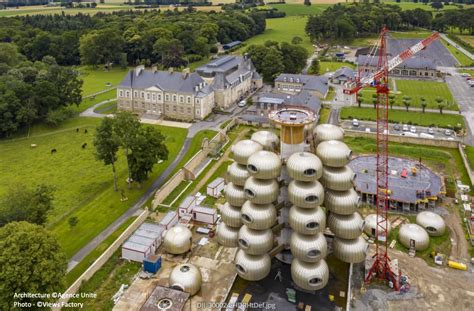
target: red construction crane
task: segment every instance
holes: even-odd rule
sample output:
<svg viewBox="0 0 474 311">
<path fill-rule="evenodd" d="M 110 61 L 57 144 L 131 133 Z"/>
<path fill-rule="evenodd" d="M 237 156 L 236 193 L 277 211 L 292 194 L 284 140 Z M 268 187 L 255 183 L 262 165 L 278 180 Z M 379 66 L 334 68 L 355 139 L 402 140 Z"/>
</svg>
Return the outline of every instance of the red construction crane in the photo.
<svg viewBox="0 0 474 311">
<path fill-rule="evenodd" d="M 366 66 L 359 66 L 358 74 L 354 84 L 349 88 L 344 90 L 344 94 L 355 94 L 357 98 L 359 90 L 365 87 L 372 87 L 376 89 L 376 105 L 377 117 L 376 136 L 377 150 L 376 173 L 377 190 L 376 203 L 377 222 L 376 229 L 376 252 L 373 256 L 374 262 L 366 277 L 365 282 L 368 283 L 375 277 L 381 280 L 392 282 L 395 291 L 399 289 L 398 275 L 395 275 L 390 266 L 390 259 L 387 252 L 388 220 L 388 214 L 390 191 L 389 192 L 388 181 L 389 172 L 388 165 L 388 142 L 389 124 L 388 120 L 389 106 L 389 72 L 409 58 L 425 48 L 434 41 L 439 38 L 439 33 L 433 32 L 430 36 L 423 40 L 389 60 L 387 56 L 387 43 L 386 38 L 388 30 L 385 26 L 381 31 L 379 39 L 369 55 L 369 60 L 378 57 L 378 64 L 365 64 Z M 378 68 L 372 72 L 366 67 L 367 65 Z"/>
</svg>

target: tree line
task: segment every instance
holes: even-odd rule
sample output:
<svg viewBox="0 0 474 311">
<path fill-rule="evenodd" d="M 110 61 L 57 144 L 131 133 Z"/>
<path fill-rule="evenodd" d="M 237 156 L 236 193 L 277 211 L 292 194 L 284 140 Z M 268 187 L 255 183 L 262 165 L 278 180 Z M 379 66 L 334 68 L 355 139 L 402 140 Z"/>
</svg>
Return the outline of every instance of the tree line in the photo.
<svg viewBox="0 0 474 311">
<path fill-rule="evenodd" d="M 419 27 L 442 31 L 449 27 L 458 27 L 463 30 L 467 30 L 472 33 L 474 29 L 474 9 L 465 9 L 447 10 L 433 14 L 432 12 L 418 8 L 413 10 L 402 11 L 401 6 L 385 4 L 354 3 L 350 4 L 337 4 L 330 7 L 318 15 L 314 15 L 309 17 L 305 28 L 311 39 L 316 41 L 323 40 L 335 40 L 350 41 L 355 38 L 379 33 L 381 28 L 385 25 L 391 30 L 407 30 Z"/>
<path fill-rule="evenodd" d="M 197 61 L 209 55 L 210 52 L 217 52 L 216 42 L 225 43 L 238 40 L 243 41 L 265 30 L 265 13 L 236 11 L 224 12 L 197 12 L 192 8 L 188 8 L 183 11 L 162 11 L 158 10 L 146 11 L 123 11 L 105 14 L 101 13 L 91 16 L 83 14 L 71 15 L 38 15 L 0 19 L 0 42 L 14 42 L 18 47 L 20 52 L 32 61 L 40 60 L 45 56 L 53 56 L 60 65 L 76 65 L 80 64 L 95 65 L 112 63 L 124 65 L 153 64 L 169 67 L 185 66 L 190 62 Z"/>
</svg>

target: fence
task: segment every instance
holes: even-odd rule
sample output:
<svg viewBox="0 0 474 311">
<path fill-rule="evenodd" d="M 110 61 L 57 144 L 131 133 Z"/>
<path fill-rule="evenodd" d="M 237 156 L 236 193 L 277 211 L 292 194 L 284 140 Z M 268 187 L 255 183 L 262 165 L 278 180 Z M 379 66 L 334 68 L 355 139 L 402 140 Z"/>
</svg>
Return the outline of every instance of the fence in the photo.
<svg viewBox="0 0 474 311">
<path fill-rule="evenodd" d="M 100 257 L 96 259 L 92 265 L 64 292 L 64 298 L 59 299 L 57 303 L 59 306 L 68 301 L 70 296 L 76 293 L 79 289 L 83 281 L 89 280 L 111 257 L 138 227 L 144 222 L 147 217 L 149 213 L 147 210 L 144 210 L 138 217 L 107 249 Z M 62 307 L 56 307 L 52 310 L 60 310 Z"/>
</svg>

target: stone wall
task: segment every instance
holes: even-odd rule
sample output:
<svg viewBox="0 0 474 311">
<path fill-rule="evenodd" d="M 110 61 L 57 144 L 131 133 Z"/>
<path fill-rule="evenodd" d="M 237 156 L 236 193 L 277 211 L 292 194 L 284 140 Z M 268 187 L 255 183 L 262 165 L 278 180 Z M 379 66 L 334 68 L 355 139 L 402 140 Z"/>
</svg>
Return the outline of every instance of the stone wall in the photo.
<svg viewBox="0 0 474 311">
<path fill-rule="evenodd" d="M 425 138 L 413 137 L 397 135 L 388 135 L 390 143 L 391 142 L 403 143 L 412 144 L 423 145 L 439 147 L 452 148 L 458 148 L 459 142 L 454 140 L 441 140 Z M 345 129 L 346 137 L 360 137 L 374 139 L 376 138 L 376 134 L 371 132 L 371 133 L 349 130 Z"/>
<path fill-rule="evenodd" d="M 458 148 L 460 153 L 463 160 L 463 162 L 469 177 L 471 182 L 471 185 L 474 186 L 474 174 L 473 174 L 471 166 L 467 158 L 467 156 L 461 143 L 460 145 L 459 143 Z"/>
</svg>

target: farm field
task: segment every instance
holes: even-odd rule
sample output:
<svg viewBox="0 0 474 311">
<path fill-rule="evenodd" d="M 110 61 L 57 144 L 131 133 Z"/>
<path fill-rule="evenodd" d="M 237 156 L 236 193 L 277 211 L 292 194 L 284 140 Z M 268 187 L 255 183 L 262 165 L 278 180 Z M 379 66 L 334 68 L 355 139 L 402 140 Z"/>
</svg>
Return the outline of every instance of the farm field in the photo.
<svg viewBox="0 0 474 311">
<path fill-rule="evenodd" d="M 430 81 L 406 80 L 399 80 L 395 80 L 397 88 L 395 105 L 404 107 L 403 100 L 403 96 L 407 96 L 411 97 L 411 102 L 410 107 L 417 107 L 421 108 L 421 102 L 420 98 L 422 97 L 426 98 L 427 108 L 432 109 L 439 109 L 436 99 L 438 96 L 445 100 L 449 103 L 442 109 L 447 110 L 453 110 L 458 111 L 459 109 L 449 89 L 446 84 L 442 82 Z M 367 89 L 360 92 L 364 103 L 372 104 L 372 96 L 376 92 L 371 89 Z"/>
<path fill-rule="evenodd" d="M 467 43 L 472 47 L 474 48 L 474 35 L 457 35 L 458 37 Z"/>
<path fill-rule="evenodd" d="M 287 17 L 290 16 L 297 16 L 312 15 L 317 14 L 323 11 L 327 8 L 333 4 L 323 4 L 316 2 L 310 6 L 306 6 L 300 3 L 280 4 L 271 4 L 267 6 L 278 9 L 278 11 L 285 12 Z"/>
<path fill-rule="evenodd" d="M 107 71 L 101 68 L 94 68 L 90 66 L 82 66 L 76 69 L 79 71 L 79 77 L 83 80 L 83 84 L 82 88 L 83 92 L 82 96 L 86 96 L 115 87 L 122 81 L 126 74 L 129 70 L 128 68 L 124 69 L 117 67 Z M 110 85 L 106 84 L 110 83 Z"/>
<path fill-rule="evenodd" d="M 301 16 L 290 16 L 290 17 L 267 19 L 266 24 L 266 29 L 264 33 L 253 37 L 246 41 L 245 42 L 245 46 L 237 50 L 240 54 L 246 47 L 255 44 L 263 44 L 269 40 L 280 42 L 288 42 L 290 43 L 293 37 L 298 36 L 304 40 L 301 45 L 307 49 L 311 54 L 314 50 L 308 36 L 305 32 L 305 28 L 307 17 Z"/>
<path fill-rule="evenodd" d="M 114 192 L 111 168 L 105 166 L 94 158 L 92 141 L 95 127 L 99 124 L 100 120 L 91 118 L 75 118 L 65 122 L 59 127 L 53 130 L 43 126 L 32 129 L 31 137 L 13 140 L 1 141 L 2 155 L 0 162 L 0 169 L 2 173 L 0 180 L 0 196 L 7 192 L 10 185 L 21 182 L 26 186 L 32 186 L 40 183 L 44 183 L 56 187 L 55 198 L 55 208 L 49 217 L 47 225 L 58 238 L 59 242 L 69 257 L 95 236 L 135 203 L 152 182 L 173 160 L 182 146 L 186 133 L 185 129 L 157 126 L 166 137 L 166 143 L 170 152 L 169 159 L 156 166 L 148 181 L 139 189 L 135 186 L 129 190 L 126 185 L 126 163 L 122 152 L 120 152 L 117 167 L 119 186 L 124 191 L 129 201 L 120 202 L 120 192 Z M 72 216 L 76 216 L 79 221 L 73 231 L 69 226 L 67 219 Z M 56 155 L 49 152 L 52 148 L 57 149 Z M 81 148 L 82 143 L 88 143 L 86 149 Z M 30 148 L 30 144 L 37 144 L 38 148 Z M 81 130 L 76 134 L 76 128 Z M 83 132 L 87 129 L 88 133 Z"/>
<path fill-rule="evenodd" d="M 409 112 L 398 110 L 389 110 L 389 119 L 391 123 L 400 123 L 411 124 L 421 126 L 433 126 L 444 128 L 452 128 L 459 124 L 464 125 L 464 120 L 461 115 L 453 114 L 426 113 L 416 112 Z M 341 111 L 341 119 L 355 119 L 372 121 L 376 121 L 376 110 L 372 108 L 344 107 Z"/>
<path fill-rule="evenodd" d="M 406 1 L 398 2 L 394 1 L 390 1 L 384 0 L 383 2 L 387 4 L 396 5 L 401 7 L 403 11 L 408 10 L 413 10 L 418 8 L 421 9 L 428 11 L 436 11 L 436 10 L 432 8 L 429 4 L 427 5 L 424 4 L 420 2 L 421 3 L 417 3 Z M 444 6 L 440 11 L 444 10 L 448 10 L 457 9 L 456 5 L 451 4 L 449 5 L 444 5 Z M 470 5 L 464 5 L 465 8 L 470 7 L 472 6 Z"/>
</svg>

